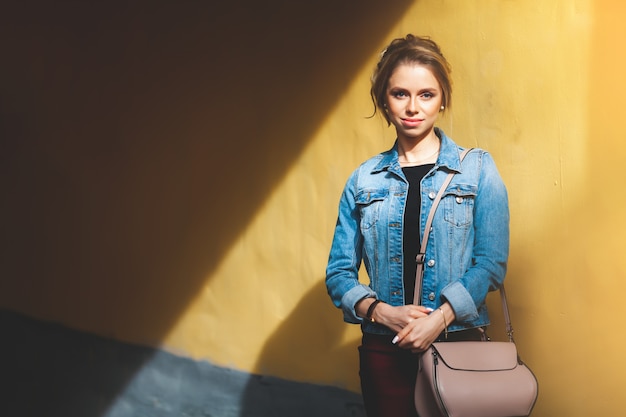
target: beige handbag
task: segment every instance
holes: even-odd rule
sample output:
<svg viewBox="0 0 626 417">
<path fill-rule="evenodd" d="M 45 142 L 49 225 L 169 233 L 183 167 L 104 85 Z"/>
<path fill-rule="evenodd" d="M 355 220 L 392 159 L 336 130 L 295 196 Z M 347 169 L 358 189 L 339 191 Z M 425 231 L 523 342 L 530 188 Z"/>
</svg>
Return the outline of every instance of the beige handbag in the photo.
<svg viewBox="0 0 626 417">
<path fill-rule="evenodd" d="M 513 338 L 513 329 L 511 324 L 504 286 L 500 286 L 500 292 L 509 342 L 480 341 L 436 342 L 418 357 L 420 364 L 416 382 L 415 395 L 415 406 L 420 417 L 518 417 L 530 415 L 538 395 L 538 384 L 536 378 L 529 368 L 520 360 Z M 450 173 L 438 193 L 430 210 L 421 244 L 421 253 L 418 257 L 414 301 L 417 305 L 421 299 L 421 291 L 425 250 L 435 210 L 454 173 Z M 471 149 L 460 155 L 462 160 Z"/>
</svg>

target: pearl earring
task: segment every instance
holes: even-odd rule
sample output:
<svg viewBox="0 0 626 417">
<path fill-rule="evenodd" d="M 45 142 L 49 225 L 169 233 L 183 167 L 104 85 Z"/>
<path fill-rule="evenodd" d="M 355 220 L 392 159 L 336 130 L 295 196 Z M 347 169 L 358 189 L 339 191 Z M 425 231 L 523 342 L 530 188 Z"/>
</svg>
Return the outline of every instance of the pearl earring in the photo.
<svg viewBox="0 0 626 417">
<path fill-rule="evenodd" d="M 440 109 L 442 112 L 445 108 L 446 107 L 442 105 L 440 108 Z"/>
</svg>

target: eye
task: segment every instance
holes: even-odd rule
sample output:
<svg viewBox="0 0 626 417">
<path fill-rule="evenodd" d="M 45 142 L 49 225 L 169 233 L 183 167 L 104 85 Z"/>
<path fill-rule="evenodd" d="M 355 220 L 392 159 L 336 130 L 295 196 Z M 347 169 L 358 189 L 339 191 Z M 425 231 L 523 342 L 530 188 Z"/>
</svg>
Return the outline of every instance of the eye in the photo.
<svg viewBox="0 0 626 417">
<path fill-rule="evenodd" d="M 405 91 L 397 90 L 399 91 L 393 91 L 389 94 L 393 97 L 396 98 L 402 98 L 407 97 L 407 95 Z"/>
<path fill-rule="evenodd" d="M 421 94 L 421 97 L 425 99 L 430 99 L 434 97 L 435 95 L 431 92 L 425 92 Z"/>
</svg>

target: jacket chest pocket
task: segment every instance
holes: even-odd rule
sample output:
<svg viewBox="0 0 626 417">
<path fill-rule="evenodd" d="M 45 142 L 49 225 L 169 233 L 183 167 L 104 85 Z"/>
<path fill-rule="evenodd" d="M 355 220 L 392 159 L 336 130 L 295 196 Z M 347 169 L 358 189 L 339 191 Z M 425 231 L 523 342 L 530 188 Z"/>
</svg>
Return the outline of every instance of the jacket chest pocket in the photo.
<svg viewBox="0 0 626 417">
<path fill-rule="evenodd" d="M 368 190 L 366 189 L 359 192 L 356 197 L 356 203 L 359 210 L 360 218 L 360 226 L 362 230 L 368 229 L 375 225 L 379 218 L 381 213 L 383 204 L 388 195 L 388 190 Z"/>
<path fill-rule="evenodd" d="M 466 184 L 455 184 L 447 189 L 442 201 L 444 210 L 444 217 L 445 221 L 457 227 L 463 227 L 472 223 L 473 219 L 473 211 L 474 203 L 477 192 L 477 186 Z"/>
</svg>

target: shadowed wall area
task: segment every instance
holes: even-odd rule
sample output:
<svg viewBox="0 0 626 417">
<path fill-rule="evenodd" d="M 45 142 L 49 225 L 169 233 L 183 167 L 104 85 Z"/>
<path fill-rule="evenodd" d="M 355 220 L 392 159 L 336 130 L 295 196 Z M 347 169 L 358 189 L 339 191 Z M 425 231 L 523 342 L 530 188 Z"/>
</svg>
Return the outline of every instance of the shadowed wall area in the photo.
<svg viewBox="0 0 626 417">
<path fill-rule="evenodd" d="M 158 347 L 187 305 L 211 276 L 220 260 L 291 165 L 334 104 L 407 6 L 408 1 L 385 2 L 369 1 L 262 2 L 74 1 L 5 1 L 0 8 L 0 185 L 3 195 L 0 211 L 0 307 L 114 339 Z M 148 357 L 127 364 L 129 379 Z M 117 379 L 106 398 L 112 399 L 126 381 Z"/>
<path fill-rule="evenodd" d="M 344 2 L 278 3 L 172 2 L 108 2 L 97 5 L 80 2 L 24 2 L 2 7 L 1 123 L 2 207 L 2 305 L 139 342 L 157 343 L 215 265 L 305 145 L 308 138 L 344 90 L 354 72 L 402 10 L 375 2 Z"/>
</svg>

